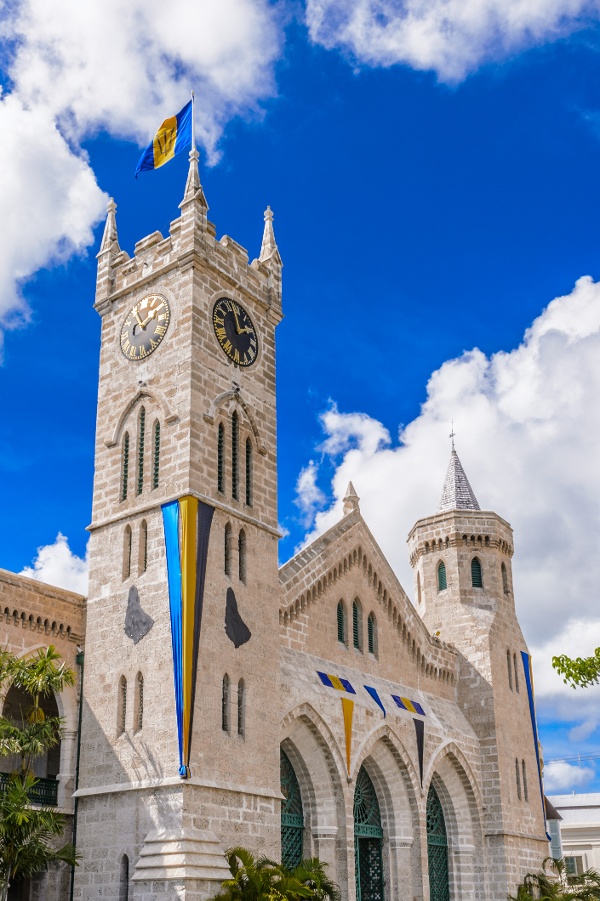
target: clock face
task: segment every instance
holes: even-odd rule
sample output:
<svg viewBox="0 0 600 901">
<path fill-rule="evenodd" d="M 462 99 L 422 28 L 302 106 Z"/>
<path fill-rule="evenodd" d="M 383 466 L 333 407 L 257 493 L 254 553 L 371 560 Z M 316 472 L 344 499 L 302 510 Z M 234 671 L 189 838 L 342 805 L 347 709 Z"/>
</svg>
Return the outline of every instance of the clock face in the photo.
<svg viewBox="0 0 600 901">
<path fill-rule="evenodd" d="M 165 336 L 170 320 L 170 309 L 167 301 L 163 296 L 156 294 L 147 296 L 133 306 L 122 325 L 120 336 L 120 343 L 122 352 L 129 360 L 138 361 L 147 357 L 156 349 Z"/>
<path fill-rule="evenodd" d="M 248 313 L 236 301 L 222 297 L 215 304 L 213 311 L 213 323 L 217 339 L 222 349 L 233 362 L 241 367 L 250 366 L 256 359 L 258 352 L 258 341 L 256 331 Z"/>
</svg>

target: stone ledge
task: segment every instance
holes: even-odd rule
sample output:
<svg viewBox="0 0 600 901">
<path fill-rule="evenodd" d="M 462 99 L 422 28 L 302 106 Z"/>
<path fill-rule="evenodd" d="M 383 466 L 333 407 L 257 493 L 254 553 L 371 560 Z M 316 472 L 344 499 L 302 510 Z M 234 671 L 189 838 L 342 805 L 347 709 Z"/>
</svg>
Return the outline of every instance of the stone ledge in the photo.
<svg viewBox="0 0 600 901">
<path fill-rule="evenodd" d="M 199 830 L 190 828 L 175 831 L 159 830 L 148 833 L 136 864 L 132 881 L 148 881 L 194 879 L 222 882 L 232 876 L 226 861 L 223 849 L 215 833 L 209 830 Z"/>
</svg>

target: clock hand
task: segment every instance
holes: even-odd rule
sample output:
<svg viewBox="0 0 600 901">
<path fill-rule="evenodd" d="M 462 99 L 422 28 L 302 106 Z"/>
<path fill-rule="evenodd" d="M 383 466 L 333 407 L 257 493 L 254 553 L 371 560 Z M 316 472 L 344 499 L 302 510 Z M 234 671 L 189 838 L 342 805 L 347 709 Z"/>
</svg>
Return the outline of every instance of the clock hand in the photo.
<svg viewBox="0 0 600 901">
<path fill-rule="evenodd" d="M 137 310 L 135 310 L 134 313 L 139 325 L 143 330 L 144 326 L 139 316 L 139 314 Z"/>
<path fill-rule="evenodd" d="M 246 329 L 240 329 L 238 317 L 236 312 L 235 307 L 232 306 L 232 311 L 235 319 L 236 325 L 236 330 L 237 334 L 241 334 L 243 332 L 241 331 L 246 331 Z"/>
<path fill-rule="evenodd" d="M 143 330 L 146 326 L 150 320 L 154 318 L 156 314 L 156 310 L 152 309 L 154 310 L 151 310 L 148 316 L 144 321 L 145 322 L 141 323 L 140 324 Z"/>
</svg>

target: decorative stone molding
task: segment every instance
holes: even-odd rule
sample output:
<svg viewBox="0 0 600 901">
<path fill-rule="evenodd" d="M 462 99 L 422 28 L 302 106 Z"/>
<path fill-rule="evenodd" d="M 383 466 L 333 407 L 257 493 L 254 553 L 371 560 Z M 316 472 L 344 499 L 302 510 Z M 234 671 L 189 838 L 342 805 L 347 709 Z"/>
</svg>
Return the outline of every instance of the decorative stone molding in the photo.
<svg viewBox="0 0 600 901">
<path fill-rule="evenodd" d="M 257 445 L 257 450 L 262 456 L 266 455 L 267 451 L 261 439 L 259 431 L 255 421 L 248 406 L 241 395 L 239 385 L 218 395 L 211 403 L 208 412 L 203 417 L 205 421 L 211 425 L 214 425 L 217 414 L 222 405 L 230 399 L 234 399 L 241 407 L 249 423 Z"/>
<path fill-rule="evenodd" d="M 126 406 L 120 416 L 115 430 L 111 439 L 105 442 L 106 447 L 111 448 L 118 444 L 125 421 L 127 417 L 138 401 L 146 397 L 152 399 L 157 403 L 161 410 L 165 423 L 172 423 L 179 417 L 171 411 L 165 398 L 153 389 L 141 388 L 133 398 Z"/>
<path fill-rule="evenodd" d="M 137 882 L 144 881 L 193 879 L 213 881 L 219 883 L 232 876 L 224 855 L 224 851 L 215 833 L 209 830 L 198 830 L 191 827 L 175 831 L 159 830 L 148 833 L 136 864 L 132 880 Z"/>
</svg>

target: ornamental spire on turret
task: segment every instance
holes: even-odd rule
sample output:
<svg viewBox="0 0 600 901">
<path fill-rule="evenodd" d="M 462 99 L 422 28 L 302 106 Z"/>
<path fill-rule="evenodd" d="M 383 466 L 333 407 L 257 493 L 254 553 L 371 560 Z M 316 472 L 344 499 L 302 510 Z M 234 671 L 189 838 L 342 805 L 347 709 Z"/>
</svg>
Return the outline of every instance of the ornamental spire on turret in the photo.
<svg viewBox="0 0 600 901">
<path fill-rule="evenodd" d="M 194 145 L 189 154 L 189 166 L 184 195 L 180 208 L 191 201 L 196 201 L 207 211 L 208 207 L 199 176 L 199 167 L 198 165 L 199 155 L 198 151 Z"/>
<path fill-rule="evenodd" d="M 441 513 L 453 510 L 481 510 L 455 449 L 453 440 L 450 460 L 439 505 L 436 512 Z"/>
<path fill-rule="evenodd" d="M 261 249 L 259 258 L 260 262 L 274 261 L 281 265 L 282 261 L 279 253 L 274 234 L 273 223 L 273 212 L 268 205 L 264 215 L 265 224 Z"/>
<path fill-rule="evenodd" d="M 116 220 L 116 213 L 117 205 L 111 196 L 107 205 L 107 216 L 102 240 L 98 256 L 108 251 L 112 251 L 116 253 L 120 251 L 118 240 Z"/>
<path fill-rule="evenodd" d="M 350 480 L 343 501 L 343 510 L 345 516 L 353 512 L 359 512 L 359 498 L 351 481 Z"/>
</svg>

